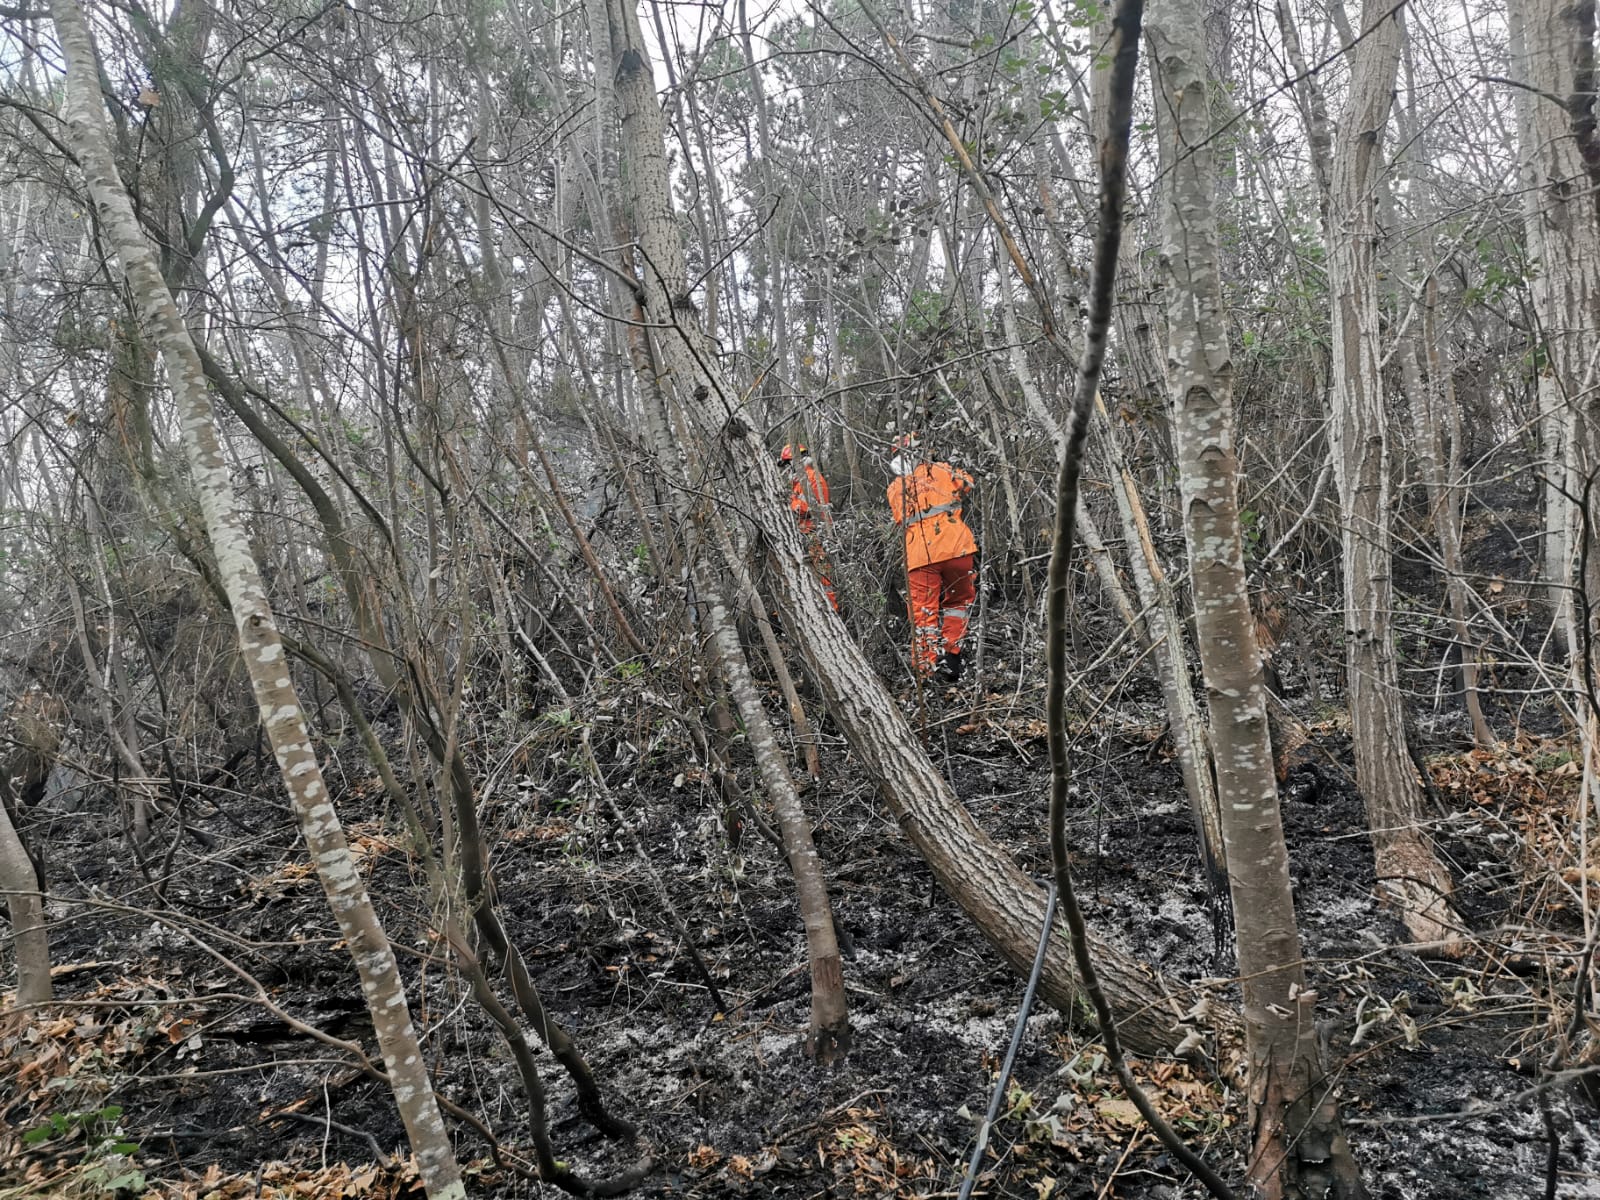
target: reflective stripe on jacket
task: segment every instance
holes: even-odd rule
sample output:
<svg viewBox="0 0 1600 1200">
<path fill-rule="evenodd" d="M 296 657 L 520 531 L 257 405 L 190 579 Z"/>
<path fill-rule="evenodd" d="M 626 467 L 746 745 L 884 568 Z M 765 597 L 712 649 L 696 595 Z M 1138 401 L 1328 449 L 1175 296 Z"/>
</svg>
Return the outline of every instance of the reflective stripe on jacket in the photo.
<svg viewBox="0 0 1600 1200">
<path fill-rule="evenodd" d="M 887 499 L 896 523 L 904 527 L 907 570 L 911 570 L 977 552 L 974 535 L 962 518 L 961 502 L 973 485 L 970 475 L 945 463 L 918 464 L 910 474 L 898 477 L 888 486 Z"/>
</svg>

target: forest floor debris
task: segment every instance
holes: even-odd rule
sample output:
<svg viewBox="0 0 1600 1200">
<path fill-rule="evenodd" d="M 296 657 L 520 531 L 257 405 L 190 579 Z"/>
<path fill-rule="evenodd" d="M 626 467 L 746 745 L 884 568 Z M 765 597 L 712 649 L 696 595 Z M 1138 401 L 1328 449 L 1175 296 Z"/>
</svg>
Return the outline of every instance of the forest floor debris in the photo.
<svg viewBox="0 0 1600 1200">
<path fill-rule="evenodd" d="M 723 840 L 710 787 L 672 762 L 637 767 L 622 800 L 730 1000 L 715 1013 L 613 820 L 576 790 L 531 804 L 527 788 L 487 806 L 495 835 L 494 881 L 549 1003 L 584 1046 L 608 1096 L 640 1124 L 664 1165 L 636 1196 L 948 1197 L 958 1183 L 1022 986 L 975 935 L 833 744 L 824 782 L 810 793 L 820 851 L 830 865 L 857 1046 L 841 1068 L 819 1072 L 800 1057 L 807 998 L 801 931 L 777 851 L 752 834 L 736 849 Z M 1436 830 L 1460 882 L 1459 905 L 1481 938 L 1462 960 L 1417 959 L 1393 916 L 1379 907 L 1361 803 L 1341 771 L 1302 767 L 1285 786 L 1283 806 L 1308 957 L 1354 1145 L 1379 1200 L 1438 1200 L 1523 1193 L 1543 1183 L 1547 1130 L 1534 1105 L 1495 1108 L 1534 1082 L 1578 918 L 1572 904 L 1574 770 L 1561 741 L 1529 736 L 1494 751 L 1452 750 L 1429 760 L 1436 789 L 1458 813 Z M 160 921 L 94 905 L 93 895 L 142 896 L 143 879 L 123 876 L 110 825 L 78 819 L 51 834 L 73 844 L 82 904 L 57 902 L 58 952 L 89 966 L 62 974 L 60 1014 L 0 1034 L 0 1198 L 70 1195 L 96 1163 L 137 1172 L 150 1198 L 408 1196 L 415 1177 L 387 1162 L 404 1144 L 384 1090 L 252 1000 L 247 986 Z M 1231 974 L 1225 910 L 1203 880 L 1177 773 L 1135 701 L 1117 730 L 1080 734 L 1082 802 L 1072 817 L 1076 865 L 1089 920 L 1109 938 L 1190 988 Z M 1096 1065 L 1095 1042 L 1044 1011 L 1033 1016 L 977 1194 L 1026 1200 L 1195 1195 Z M 212 878 L 227 902 L 226 947 L 294 1018 L 359 1042 L 371 1031 L 332 932 L 295 895 L 312 887 L 286 816 L 265 821 Z M 1009 711 L 1002 692 L 927 728 L 972 815 L 1037 876 L 1045 869 L 1036 717 Z M 426 935 L 404 947 L 420 1018 L 429 1025 L 443 1093 L 476 1106 L 514 1154 L 522 1119 L 509 1062 L 493 1036 L 470 1019 Z M 1139 1062 L 1136 1069 L 1166 1112 L 1206 1156 L 1235 1174 L 1243 1103 L 1228 1081 L 1172 1062 Z M 347 798 L 354 845 L 397 929 L 414 929 L 403 837 L 370 795 Z M 1565 1093 L 1552 1096 L 1563 1146 L 1558 1196 L 1600 1195 L 1600 1155 L 1591 1112 Z M 547 1071 L 556 1144 L 589 1176 L 616 1172 L 636 1151 L 589 1137 L 563 1075 Z M 488 1148 L 466 1129 L 457 1139 L 481 1195 L 528 1196 L 530 1183 L 488 1166 Z M 193 929 L 217 917 L 199 910 L 206 881 L 196 873 L 190 888 Z M 1339 728 L 1316 730 L 1330 761 L 1347 754 Z M 102 1149 L 135 1145 L 124 1164 Z M 1490 1111 L 1450 1118 L 1485 1100 Z"/>
</svg>

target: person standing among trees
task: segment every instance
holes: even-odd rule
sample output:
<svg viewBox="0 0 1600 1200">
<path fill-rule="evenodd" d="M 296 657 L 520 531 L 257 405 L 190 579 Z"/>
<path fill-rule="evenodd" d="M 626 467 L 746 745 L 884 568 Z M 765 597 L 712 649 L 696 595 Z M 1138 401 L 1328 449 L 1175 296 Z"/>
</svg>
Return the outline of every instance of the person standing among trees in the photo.
<svg viewBox="0 0 1600 1200">
<path fill-rule="evenodd" d="M 817 527 L 815 514 L 820 514 L 824 525 L 831 528 L 833 522 L 828 484 L 804 445 L 785 444 L 779 454 L 780 464 L 789 470 L 791 481 L 791 496 L 789 506 L 806 541 L 816 574 L 833 609 L 839 612 L 839 603 L 831 581 L 831 567 Z"/>
<path fill-rule="evenodd" d="M 887 489 L 887 500 L 896 523 L 904 529 L 908 589 L 907 598 L 912 625 L 912 663 L 915 674 L 924 680 L 936 670 L 948 682 L 958 682 L 963 672 L 962 645 L 976 591 L 976 537 L 963 519 L 962 504 L 974 485 L 970 475 L 946 462 L 918 462 L 918 436 L 913 433 L 897 438 L 890 466 L 895 477 Z"/>
</svg>

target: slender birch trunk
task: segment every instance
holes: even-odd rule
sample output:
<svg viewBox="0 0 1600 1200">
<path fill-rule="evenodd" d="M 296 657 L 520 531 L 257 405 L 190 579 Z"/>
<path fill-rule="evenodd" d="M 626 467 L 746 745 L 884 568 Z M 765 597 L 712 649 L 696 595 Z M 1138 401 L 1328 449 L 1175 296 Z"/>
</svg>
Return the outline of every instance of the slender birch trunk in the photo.
<svg viewBox="0 0 1600 1200">
<path fill-rule="evenodd" d="M 1011 280 L 1008 272 L 998 271 L 1002 298 L 1001 313 L 1012 371 L 1023 394 L 1027 411 L 1041 431 L 1050 437 L 1055 451 L 1057 468 L 1066 448 L 1066 432 L 1046 404 L 1036 385 L 1021 343 Z M 1080 496 L 1075 519 L 1079 538 L 1088 552 L 1100 583 L 1137 642 L 1144 647 L 1149 647 L 1149 632 L 1139 612 L 1135 610 L 1122 583 L 1117 565 L 1105 544 L 1097 523 Z"/>
<path fill-rule="evenodd" d="M 721 553 L 741 578 L 747 577 L 720 517 L 704 502 L 691 510 L 688 484 L 672 489 L 681 527 L 685 531 L 690 572 L 714 660 L 742 721 L 758 772 L 778 818 L 781 844 L 790 866 L 806 938 L 812 995 L 805 1053 L 820 1064 L 829 1065 L 848 1052 L 851 1039 L 841 953 L 822 864 L 800 796 L 753 677 L 722 587 L 703 551 L 709 533 L 719 542 Z M 673 440 L 666 395 L 660 386 L 656 355 L 642 331 L 634 330 L 635 357 L 644 403 L 659 415 L 652 423 L 660 459 L 687 480 L 687 448 L 682 439 Z"/>
<path fill-rule="evenodd" d="M 1408 749 L 1393 629 L 1391 431 L 1383 389 L 1376 261 L 1376 192 L 1383 167 L 1382 148 L 1404 36 L 1399 17 L 1384 0 L 1367 0 L 1362 17 L 1365 37 L 1353 53 L 1351 90 L 1334 142 L 1328 226 L 1330 288 L 1333 298 L 1334 464 L 1341 499 L 1347 679 L 1357 777 L 1369 819 L 1381 892 L 1400 908 L 1412 937 L 1419 942 L 1452 941 L 1455 936 L 1448 901 L 1454 886 L 1421 827 L 1422 787 Z"/>
<path fill-rule="evenodd" d="M 1595 384 L 1594 355 L 1600 292 L 1600 234 L 1584 158 L 1573 132 L 1574 115 L 1561 102 L 1580 91 L 1577 58 L 1584 46 L 1593 54 L 1595 7 L 1554 0 L 1517 0 L 1508 7 L 1510 72 L 1523 86 L 1512 89 L 1519 139 L 1525 237 L 1534 269 L 1531 290 L 1537 325 L 1536 383 L 1545 512 L 1541 572 L 1555 610 L 1555 627 L 1567 653 L 1577 654 L 1579 645 L 1571 588 L 1579 535 L 1576 503 L 1584 485 L 1577 465 L 1580 415 Z"/>
<path fill-rule="evenodd" d="M 1414 941 L 1452 945 L 1456 939 L 1449 902 L 1454 886 L 1421 825 L 1423 790 L 1408 745 L 1393 628 L 1391 430 L 1383 386 L 1376 252 L 1379 237 L 1376 212 L 1384 167 L 1382 149 L 1405 35 L 1398 11 L 1385 0 L 1364 0 L 1361 37 L 1351 53 L 1351 88 L 1336 131 L 1330 132 L 1323 98 L 1313 76 L 1302 79 L 1297 91 L 1326 205 L 1325 236 L 1332 310 L 1332 456 L 1340 500 L 1347 690 L 1358 783 L 1366 808 L 1381 894 L 1398 908 Z M 1277 14 L 1292 62 L 1302 62 L 1292 10 L 1281 0 Z"/>
<path fill-rule="evenodd" d="M 1200 849 L 1207 875 L 1218 889 L 1226 875 L 1227 853 L 1222 833 L 1214 765 L 1205 720 L 1196 699 L 1189 671 L 1187 639 L 1170 582 L 1154 542 L 1148 516 L 1137 483 L 1123 453 L 1100 395 L 1095 395 L 1095 433 L 1088 446 L 1089 457 L 1109 480 L 1129 543 L 1128 558 L 1142 605 L 1167 712 L 1172 740 L 1200 838 Z"/>
<path fill-rule="evenodd" d="M 1438 257 L 1432 221 L 1419 243 L 1413 240 L 1410 249 L 1411 269 L 1424 277 L 1420 292 L 1409 300 L 1420 309 L 1421 334 L 1406 332 L 1399 336 L 1396 349 L 1419 468 L 1427 490 L 1430 517 L 1436 534 L 1460 669 L 1457 675 L 1477 746 L 1492 747 L 1497 741 L 1484 716 L 1478 686 L 1477 648 L 1471 629 L 1468 587 L 1463 568 L 1463 512 L 1454 484 L 1459 452 L 1459 413 L 1449 367 L 1440 344 L 1436 318 L 1438 282 L 1431 265 Z M 1428 130 L 1421 127 L 1411 107 L 1397 109 L 1402 163 L 1421 165 L 1429 159 Z M 1393 226 L 1394 188 L 1382 189 L 1386 219 Z M 1414 98 L 1416 90 L 1408 50 L 1406 56 L 1407 91 Z"/>
<path fill-rule="evenodd" d="M 1188 668 L 1187 636 L 1178 615 L 1173 591 L 1153 541 L 1143 499 L 1102 404 L 1098 404 L 1098 435 L 1090 440 L 1089 456 L 1110 485 L 1127 546 L 1127 559 L 1143 611 L 1142 626 L 1167 711 L 1172 740 L 1201 845 L 1200 850 L 1209 878 L 1219 887 L 1226 873 L 1226 852 L 1221 833 L 1211 751 L 1205 735 L 1205 719 L 1196 700 Z M 1160 375 L 1139 348 L 1130 350 L 1136 361 L 1132 374 L 1148 379 Z M 1054 203 L 1047 190 L 1041 192 L 1045 221 L 1054 229 L 1059 225 Z M 1065 277 L 1066 260 L 1059 238 L 1052 241 L 1060 277 Z M 1095 111 L 1104 110 L 1105 102 L 1097 76 Z M 1149 332 L 1129 329 L 1126 334 L 1149 341 Z M 1064 147 L 1057 146 L 1058 163 L 1065 163 Z M 1085 529 L 1085 542 L 1094 551 Z"/>
<path fill-rule="evenodd" d="M 1162 170 L 1162 263 L 1166 276 L 1169 382 L 1200 657 L 1206 684 L 1224 840 L 1227 846 L 1246 1036 L 1253 1140 L 1249 1179 L 1260 1197 L 1365 1195 L 1325 1075 L 1313 1029 L 1315 995 L 1307 991 L 1268 728 L 1262 655 L 1249 602 L 1238 502 L 1238 465 L 1233 416 L 1233 374 L 1222 297 L 1211 108 L 1212 100 L 1200 14 L 1194 0 L 1160 0 L 1148 24 Z"/>
<path fill-rule="evenodd" d="M 6 768 L 0 766 L 0 888 L 6 895 L 11 925 L 10 942 L 16 960 L 18 985 L 16 1003 L 19 1007 L 50 1002 L 53 994 L 50 967 L 50 952 L 41 885 L 33 863 L 14 825 L 12 814 L 19 809 Z"/>
<path fill-rule="evenodd" d="M 1523 158 L 1530 161 L 1527 224 L 1543 245 L 1532 290 L 1543 358 L 1538 377 L 1547 511 L 1544 573 L 1557 607 L 1556 626 L 1563 631 L 1583 759 L 1581 819 L 1575 832 L 1580 863 L 1587 861 L 1592 842 L 1588 820 L 1600 782 L 1600 714 L 1597 710 L 1594 652 L 1600 632 L 1600 322 L 1600 147 L 1596 143 L 1596 4 L 1548 0 L 1520 0 L 1511 6 L 1512 58 L 1513 74 L 1536 90 L 1516 89 Z M 1587 931 L 1592 925 L 1593 893 L 1587 869 L 1580 876 Z M 1595 1061 L 1595 1039 L 1588 1035 L 1578 1060 Z"/>
<path fill-rule="evenodd" d="M 812 995 L 805 1053 L 820 1064 L 829 1065 L 848 1052 L 851 1040 L 841 954 L 823 868 L 796 785 L 760 697 L 721 588 L 713 586 L 702 557 L 696 564 L 697 589 L 707 598 L 708 622 L 716 655 L 732 699 L 741 716 L 754 759 L 777 818 L 783 846 L 794 879 L 807 946 Z M 716 518 L 707 513 L 705 524 Z"/>
<path fill-rule="evenodd" d="M 1463 572 L 1461 509 L 1451 485 L 1444 444 L 1445 406 L 1455 402 L 1447 371 L 1437 344 L 1430 298 L 1424 323 L 1425 350 L 1406 337 L 1398 349 L 1403 384 L 1409 394 L 1408 409 L 1419 463 L 1428 494 L 1429 509 L 1439 545 L 1441 570 L 1444 576 L 1454 638 L 1461 658 L 1459 675 L 1463 699 L 1477 746 L 1492 747 L 1497 741 L 1484 716 L 1477 684 L 1477 652 L 1470 625 L 1469 594 Z M 1431 294 L 1436 285 L 1431 277 L 1423 286 Z M 1423 357 L 1427 365 L 1426 380 L 1422 374 Z"/>
<path fill-rule="evenodd" d="M 411 1018 L 395 957 L 351 855 L 317 761 L 298 696 L 288 673 L 284 649 L 233 491 L 231 475 L 219 442 L 199 355 L 124 188 L 106 129 L 95 51 L 88 21 L 75 0 L 51 0 L 50 9 L 66 61 L 67 89 L 64 105 L 70 139 L 85 173 L 104 237 L 120 258 L 140 315 L 160 349 L 180 417 L 183 441 L 223 585 L 226 590 L 239 637 L 241 654 L 294 811 L 331 908 L 356 965 L 397 1103 L 430 1198 L 461 1200 L 466 1194 Z"/>
</svg>

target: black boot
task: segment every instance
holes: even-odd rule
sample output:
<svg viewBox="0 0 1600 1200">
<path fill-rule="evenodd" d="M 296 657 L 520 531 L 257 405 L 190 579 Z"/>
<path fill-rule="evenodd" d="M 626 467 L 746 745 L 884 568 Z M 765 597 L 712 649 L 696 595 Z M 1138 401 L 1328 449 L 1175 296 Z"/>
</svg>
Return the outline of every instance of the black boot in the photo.
<svg viewBox="0 0 1600 1200">
<path fill-rule="evenodd" d="M 959 649 L 953 649 L 947 651 L 940 659 L 937 667 L 940 677 L 948 683 L 957 683 L 962 678 L 964 667 L 963 657 Z"/>
</svg>

